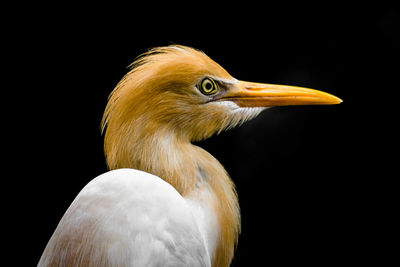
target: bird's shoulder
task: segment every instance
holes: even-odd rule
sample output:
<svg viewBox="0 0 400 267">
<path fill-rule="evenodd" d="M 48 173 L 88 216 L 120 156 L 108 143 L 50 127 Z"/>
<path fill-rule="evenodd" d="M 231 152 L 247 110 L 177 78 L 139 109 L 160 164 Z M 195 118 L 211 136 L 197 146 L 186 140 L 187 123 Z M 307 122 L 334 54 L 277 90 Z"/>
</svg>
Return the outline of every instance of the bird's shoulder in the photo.
<svg viewBox="0 0 400 267">
<path fill-rule="evenodd" d="M 77 198 L 78 199 L 84 198 L 86 200 L 97 198 L 114 199 L 115 201 L 128 202 L 137 201 L 146 203 L 164 200 L 176 201 L 184 205 L 184 200 L 180 194 L 171 185 L 160 178 L 149 173 L 133 169 L 118 169 L 102 174 L 91 181 L 82 189 Z"/>
<path fill-rule="evenodd" d="M 60 222 L 47 247 L 43 256 L 65 255 L 63 261 L 68 260 L 75 265 L 77 260 L 88 260 L 96 266 L 101 266 L 105 262 L 109 262 L 111 266 L 121 264 L 125 266 L 209 266 L 209 256 L 202 236 L 188 205 L 183 197 L 169 184 L 160 178 L 145 172 L 131 169 L 119 169 L 102 174 L 87 184 L 81 191 L 71 205 Z"/>
</svg>

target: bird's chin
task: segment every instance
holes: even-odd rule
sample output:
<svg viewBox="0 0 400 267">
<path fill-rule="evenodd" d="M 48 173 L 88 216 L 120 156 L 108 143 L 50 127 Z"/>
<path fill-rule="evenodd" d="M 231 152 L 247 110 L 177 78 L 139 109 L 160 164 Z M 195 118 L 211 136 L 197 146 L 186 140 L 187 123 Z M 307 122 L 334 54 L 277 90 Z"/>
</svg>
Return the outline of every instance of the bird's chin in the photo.
<svg viewBox="0 0 400 267">
<path fill-rule="evenodd" d="M 234 102 L 230 100 L 222 100 L 213 102 L 223 106 L 230 111 L 235 113 L 238 112 L 250 113 L 254 113 L 258 112 L 259 113 L 255 115 L 257 115 L 264 110 L 268 108 L 269 107 L 242 107 L 238 105 Z"/>
<path fill-rule="evenodd" d="M 222 101 L 217 101 L 213 102 L 214 104 L 219 105 L 225 109 L 225 113 L 226 115 L 223 121 L 225 125 L 222 126 L 221 130 L 225 129 L 230 129 L 256 117 L 257 116 L 264 110 L 268 108 L 266 107 L 242 107 L 238 106 L 235 102 L 228 100 L 224 100 Z"/>
</svg>

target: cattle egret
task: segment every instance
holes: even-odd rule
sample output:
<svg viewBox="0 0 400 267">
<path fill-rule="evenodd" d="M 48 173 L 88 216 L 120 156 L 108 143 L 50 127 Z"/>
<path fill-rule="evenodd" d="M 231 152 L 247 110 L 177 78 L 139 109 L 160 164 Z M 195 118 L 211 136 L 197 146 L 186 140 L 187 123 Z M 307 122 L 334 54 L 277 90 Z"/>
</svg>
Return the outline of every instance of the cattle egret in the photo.
<svg viewBox="0 0 400 267">
<path fill-rule="evenodd" d="M 233 183 L 222 165 L 211 155 L 191 142 L 201 140 L 253 118 L 268 107 L 287 105 L 312 105 L 337 104 L 341 102 L 339 98 L 324 92 L 298 87 L 239 81 L 202 52 L 185 46 L 172 45 L 165 47 L 153 48 L 136 59 L 131 69 L 118 84 L 109 97 L 102 122 L 102 128 L 105 133 L 105 154 L 110 171 L 97 177 L 85 186 L 65 213 L 41 256 L 38 266 L 133 266 L 137 267 L 162 266 L 229 266 L 232 259 L 240 230 L 240 216 L 237 195 Z"/>
</svg>

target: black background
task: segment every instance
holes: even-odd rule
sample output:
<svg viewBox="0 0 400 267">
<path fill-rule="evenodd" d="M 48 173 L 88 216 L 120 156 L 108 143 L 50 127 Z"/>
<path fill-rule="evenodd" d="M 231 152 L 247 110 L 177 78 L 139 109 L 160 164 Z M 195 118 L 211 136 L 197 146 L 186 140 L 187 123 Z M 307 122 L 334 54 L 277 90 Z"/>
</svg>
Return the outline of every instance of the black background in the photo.
<svg viewBox="0 0 400 267">
<path fill-rule="evenodd" d="M 239 80 L 296 85 L 327 91 L 343 99 L 343 104 L 332 106 L 277 107 L 265 111 L 257 118 L 239 127 L 199 143 L 225 166 L 237 186 L 242 216 L 242 232 L 232 266 L 282 266 L 297 264 L 319 266 L 366 262 L 382 263 L 393 251 L 387 240 L 392 214 L 398 212 L 389 208 L 395 199 L 390 190 L 397 174 L 388 172 L 395 145 L 391 138 L 397 121 L 388 107 L 398 89 L 400 34 L 398 8 L 381 4 L 352 6 L 327 3 L 316 5 L 281 3 L 199 3 L 161 6 L 150 1 L 141 5 L 51 5 L 14 7 L 15 16 L 8 20 L 5 56 L 11 56 L 9 84 L 4 90 L 11 93 L 12 97 L 4 98 L 4 104 L 11 104 L 3 120 L 4 132 L 11 135 L 12 139 L 4 139 L 4 144 L 13 146 L 3 170 L 13 170 L 6 180 L 13 184 L 2 189 L 11 194 L 5 203 L 13 237 L 9 250 L 24 254 L 16 259 L 29 266 L 35 265 L 62 215 L 79 192 L 91 179 L 107 171 L 102 148 L 103 142 L 99 126 L 108 95 L 123 75 L 134 58 L 148 48 L 176 43 L 201 49 Z"/>
</svg>

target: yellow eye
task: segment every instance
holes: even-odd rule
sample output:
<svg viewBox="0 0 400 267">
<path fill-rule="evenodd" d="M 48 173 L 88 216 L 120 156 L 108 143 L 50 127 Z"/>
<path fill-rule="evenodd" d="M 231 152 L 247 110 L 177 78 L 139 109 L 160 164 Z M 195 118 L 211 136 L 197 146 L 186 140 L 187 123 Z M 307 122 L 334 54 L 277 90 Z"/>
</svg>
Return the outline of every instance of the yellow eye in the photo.
<svg viewBox="0 0 400 267">
<path fill-rule="evenodd" d="M 217 86 L 216 84 L 213 80 L 209 78 L 206 78 L 202 80 L 200 86 L 200 90 L 203 94 L 208 95 L 214 94 L 217 90 Z"/>
</svg>

